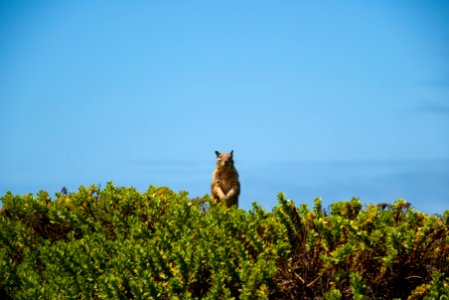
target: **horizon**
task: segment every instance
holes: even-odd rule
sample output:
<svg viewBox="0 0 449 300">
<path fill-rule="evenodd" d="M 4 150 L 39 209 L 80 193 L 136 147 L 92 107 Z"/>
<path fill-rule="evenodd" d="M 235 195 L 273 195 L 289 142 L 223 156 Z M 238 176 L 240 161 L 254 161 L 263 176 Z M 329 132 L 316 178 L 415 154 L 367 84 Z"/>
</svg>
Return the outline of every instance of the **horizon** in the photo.
<svg viewBox="0 0 449 300">
<path fill-rule="evenodd" d="M 359 199 L 364 205 L 384 203 L 390 204 L 399 199 L 407 200 L 414 209 L 430 214 L 442 214 L 449 209 L 446 198 L 449 188 L 445 183 L 449 177 L 449 160 L 383 161 L 311 161 L 307 160 L 287 162 L 268 162 L 264 164 L 252 162 L 244 162 L 237 158 L 236 163 L 240 176 L 242 191 L 239 201 L 239 207 L 246 210 L 251 209 L 252 203 L 256 202 L 269 212 L 277 203 L 277 194 L 282 193 L 297 204 L 306 204 L 312 209 L 315 198 L 321 198 L 324 206 L 327 210 L 332 203 L 350 200 L 354 197 Z M 176 192 L 187 191 L 190 198 L 200 197 L 210 194 L 209 185 L 214 165 L 214 159 L 208 162 L 193 161 L 187 162 L 153 162 L 130 164 L 127 174 L 135 173 L 134 177 L 114 175 L 117 180 L 93 180 L 77 185 L 81 178 L 77 182 L 41 184 L 48 187 L 48 191 L 54 201 L 56 193 L 64 187 L 70 192 L 76 192 L 81 185 L 86 186 L 94 185 L 104 188 L 109 181 L 120 187 L 134 187 L 142 194 L 151 186 L 166 186 Z M 12 189 L 13 194 L 35 194 L 42 189 L 39 183 L 19 185 Z M 149 182 L 136 179 L 140 173 L 152 178 Z M 0 190 L 5 194 L 5 186 L 0 184 Z"/>
</svg>

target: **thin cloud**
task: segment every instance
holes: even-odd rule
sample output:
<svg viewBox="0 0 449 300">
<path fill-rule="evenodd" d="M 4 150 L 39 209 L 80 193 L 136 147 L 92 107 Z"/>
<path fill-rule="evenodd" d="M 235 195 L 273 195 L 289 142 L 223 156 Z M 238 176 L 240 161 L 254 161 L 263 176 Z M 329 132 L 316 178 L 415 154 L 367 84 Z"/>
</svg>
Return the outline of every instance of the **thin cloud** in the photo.
<svg viewBox="0 0 449 300">
<path fill-rule="evenodd" d="M 427 113 L 444 114 L 449 114 L 449 102 L 448 104 L 444 103 L 440 103 L 427 101 L 428 102 L 423 103 L 417 110 L 421 112 Z"/>
<path fill-rule="evenodd" d="M 185 160 L 167 159 L 163 159 L 159 160 L 155 159 L 139 159 L 137 160 L 131 160 L 127 162 L 128 164 L 135 165 L 143 166 L 158 167 L 188 167 L 197 165 L 197 162 Z"/>
<path fill-rule="evenodd" d="M 420 82 L 420 84 L 428 87 L 443 88 L 449 88 L 449 72 L 446 72 L 446 73 L 439 75 L 441 76 L 436 76 Z M 448 44 L 448 49 L 449 47 L 449 42 Z"/>
</svg>

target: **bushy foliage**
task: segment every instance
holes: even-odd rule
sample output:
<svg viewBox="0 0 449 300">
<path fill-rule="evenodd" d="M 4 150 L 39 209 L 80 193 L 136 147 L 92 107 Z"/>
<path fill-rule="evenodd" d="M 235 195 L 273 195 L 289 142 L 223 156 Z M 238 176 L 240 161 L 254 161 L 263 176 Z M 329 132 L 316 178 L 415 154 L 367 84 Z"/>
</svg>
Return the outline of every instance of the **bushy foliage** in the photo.
<svg viewBox="0 0 449 300">
<path fill-rule="evenodd" d="M 219 206 L 206 207 L 211 203 L 206 199 L 191 202 L 185 193 L 176 194 L 168 189 L 151 187 L 142 195 L 132 188 L 117 188 L 111 183 L 103 190 L 95 186 L 88 188 L 83 187 L 75 194 L 58 194 L 56 201 L 51 201 L 47 193 L 41 191 L 36 199 L 32 194 L 21 197 L 9 193 L 2 198 L 4 207 L 1 219 L 0 239 L 5 241 L 1 247 L 1 271 L 0 286 L 2 296 L 20 299 L 54 298 L 81 299 L 126 299 L 130 298 L 145 299 L 202 298 L 206 299 L 229 298 L 254 299 L 267 298 L 274 283 L 272 279 L 276 271 L 275 258 L 285 245 L 281 245 L 280 234 L 271 215 L 256 207 L 251 213 Z"/>
<path fill-rule="evenodd" d="M 0 299 L 270 299 L 394 299 L 444 299 L 449 296 L 449 236 L 448 211 L 441 217 L 428 215 L 414 210 L 402 199 L 391 205 L 370 205 L 364 208 L 359 200 L 333 203 L 328 211 L 322 208 L 320 199 L 316 200 L 312 211 L 305 205 L 297 206 L 280 193 L 279 204 L 270 212 L 266 212 L 255 203 L 250 211 L 213 204 L 207 196 L 201 199 L 189 199 L 187 193 L 175 193 L 167 188 L 150 187 L 145 193 L 140 193 L 133 188 L 117 187 L 110 182 L 103 190 L 96 186 L 81 187 L 76 193 L 61 192 L 53 199 L 45 192 L 20 196 L 8 193 L 1 198 L 3 205 L 0 221 Z"/>
<path fill-rule="evenodd" d="M 284 295 L 292 299 L 304 298 L 347 299 L 420 299 L 427 297 L 431 299 L 446 299 L 449 295 L 449 227 L 442 217 L 428 215 L 410 208 L 410 204 L 400 198 L 392 204 L 368 205 L 365 210 L 357 198 L 347 202 L 339 202 L 331 205 L 329 215 L 321 206 L 321 200 L 316 198 L 313 210 L 309 210 L 305 204 L 298 208 L 292 202 L 279 195 L 279 207 L 274 209 L 285 225 L 291 246 L 291 253 L 288 260 L 280 263 L 276 281 L 284 284 L 279 287 Z"/>
</svg>

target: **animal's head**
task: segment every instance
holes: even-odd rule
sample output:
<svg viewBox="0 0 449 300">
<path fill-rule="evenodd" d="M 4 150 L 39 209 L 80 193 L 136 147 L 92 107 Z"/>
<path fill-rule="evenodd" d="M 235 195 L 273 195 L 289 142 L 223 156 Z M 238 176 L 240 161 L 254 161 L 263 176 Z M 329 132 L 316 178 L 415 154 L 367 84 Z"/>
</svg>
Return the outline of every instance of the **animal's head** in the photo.
<svg viewBox="0 0 449 300">
<path fill-rule="evenodd" d="M 228 153 L 220 153 L 219 151 L 215 151 L 215 153 L 217 157 L 217 167 L 233 167 L 234 163 L 233 158 L 233 151 L 232 151 Z"/>
</svg>

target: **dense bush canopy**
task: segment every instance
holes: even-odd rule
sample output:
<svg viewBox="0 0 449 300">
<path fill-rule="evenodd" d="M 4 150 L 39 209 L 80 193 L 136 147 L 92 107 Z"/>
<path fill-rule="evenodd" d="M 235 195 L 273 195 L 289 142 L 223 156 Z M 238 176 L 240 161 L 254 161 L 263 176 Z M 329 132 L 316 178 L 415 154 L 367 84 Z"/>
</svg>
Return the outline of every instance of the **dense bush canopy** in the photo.
<svg viewBox="0 0 449 300">
<path fill-rule="evenodd" d="M 267 299 L 449 299 L 449 210 L 441 216 L 431 216 L 415 210 L 404 200 L 398 200 L 392 204 L 370 205 L 364 207 L 358 199 L 331 204 L 328 210 L 322 208 L 320 199 L 316 199 L 314 207 L 310 209 L 305 205 L 298 206 L 280 194 L 278 198 L 279 204 L 268 213 L 256 204 L 248 211 L 214 204 L 207 196 L 201 199 L 189 199 L 187 193 L 175 193 L 167 188 L 150 187 L 145 193 L 140 193 L 133 188 L 117 187 L 110 182 L 103 190 L 96 186 L 81 187 L 76 193 L 60 192 L 52 200 L 46 191 L 22 196 L 8 193 L 1 198 L 3 206 L 0 218 L 0 299 Z"/>
</svg>

